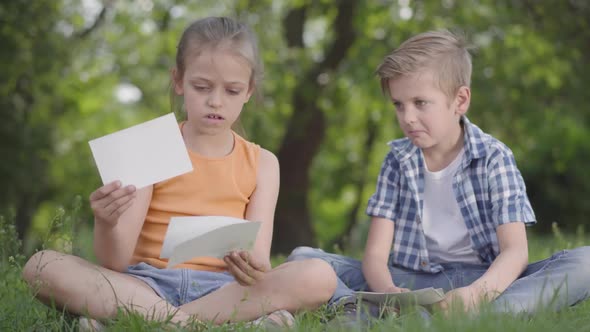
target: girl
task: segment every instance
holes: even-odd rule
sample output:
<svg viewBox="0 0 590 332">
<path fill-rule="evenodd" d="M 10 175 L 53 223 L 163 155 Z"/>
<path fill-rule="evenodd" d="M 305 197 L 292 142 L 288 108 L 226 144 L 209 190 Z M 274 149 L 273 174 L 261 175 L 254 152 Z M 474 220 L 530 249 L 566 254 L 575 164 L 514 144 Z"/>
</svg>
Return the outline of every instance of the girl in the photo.
<svg viewBox="0 0 590 332">
<path fill-rule="evenodd" d="M 99 320 L 115 317 L 118 308 L 132 309 L 149 319 L 163 320 L 172 315 L 172 321 L 184 323 L 193 316 L 200 320 L 222 323 L 229 321 L 248 321 L 272 312 L 291 313 L 301 309 L 312 309 L 329 300 L 336 286 L 336 277 L 330 266 L 322 261 L 293 262 L 271 269 L 270 256 L 274 212 L 279 189 L 279 167 L 276 156 L 241 137 L 230 129 L 259 83 L 261 68 L 255 37 L 246 26 L 227 18 L 206 18 L 193 23 L 184 32 L 178 45 L 175 66 L 171 72 L 173 91 L 183 98 L 188 120 L 179 125 L 195 171 L 140 190 L 114 182 L 99 188 L 89 196 L 94 215 L 94 249 L 100 265 L 95 265 L 80 258 L 48 250 L 36 253 L 24 267 L 24 277 L 41 301 L 57 305 L 72 313 L 83 314 Z M 170 216 L 221 215 L 260 221 L 262 225 L 252 252 L 231 252 L 221 260 L 209 257 L 198 257 L 172 269 L 165 269 L 166 262 L 159 255 Z"/>
</svg>

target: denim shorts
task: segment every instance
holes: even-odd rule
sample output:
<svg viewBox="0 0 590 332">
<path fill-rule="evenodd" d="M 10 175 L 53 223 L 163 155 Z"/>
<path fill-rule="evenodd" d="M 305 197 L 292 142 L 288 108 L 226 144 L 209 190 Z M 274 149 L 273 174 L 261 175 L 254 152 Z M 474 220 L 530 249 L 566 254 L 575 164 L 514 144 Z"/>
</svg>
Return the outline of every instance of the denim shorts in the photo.
<svg viewBox="0 0 590 332">
<path fill-rule="evenodd" d="M 235 280 L 233 276 L 227 272 L 217 272 L 203 271 L 188 269 L 160 269 L 143 262 L 128 267 L 126 273 L 143 281 L 149 285 L 159 296 L 167 301 L 175 307 L 191 302 L 208 294 Z"/>
</svg>

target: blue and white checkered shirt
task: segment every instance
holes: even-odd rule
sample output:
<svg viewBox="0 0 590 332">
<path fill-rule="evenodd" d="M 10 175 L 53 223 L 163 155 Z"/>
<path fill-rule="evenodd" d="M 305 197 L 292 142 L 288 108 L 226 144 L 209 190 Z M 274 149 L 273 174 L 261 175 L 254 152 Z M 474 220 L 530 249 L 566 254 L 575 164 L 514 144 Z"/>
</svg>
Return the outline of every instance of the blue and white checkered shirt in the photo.
<svg viewBox="0 0 590 332">
<path fill-rule="evenodd" d="M 453 190 L 471 238 L 474 249 L 483 263 L 491 264 L 500 252 L 495 229 L 500 225 L 511 222 L 536 223 L 535 216 L 527 196 L 524 182 L 510 149 L 500 141 L 485 133 L 464 116 L 462 120 L 464 125 L 464 145 L 465 153 L 460 167 L 453 179 Z M 385 218 L 395 222 L 393 246 L 389 263 L 419 271 L 435 273 L 443 269 L 441 265 L 430 262 L 421 222 L 422 218 L 424 183 L 424 161 L 418 148 L 407 137 L 389 142 L 391 149 L 384 161 L 377 182 L 376 191 L 369 200 L 366 212 L 369 216 Z"/>
</svg>

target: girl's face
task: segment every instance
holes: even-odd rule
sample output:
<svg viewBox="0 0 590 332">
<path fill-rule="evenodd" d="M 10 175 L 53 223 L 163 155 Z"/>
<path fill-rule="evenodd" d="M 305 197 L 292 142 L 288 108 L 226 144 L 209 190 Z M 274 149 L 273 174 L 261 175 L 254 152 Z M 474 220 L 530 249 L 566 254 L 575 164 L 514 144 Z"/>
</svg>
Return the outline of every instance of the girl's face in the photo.
<svg viewBox="0 0 590 332">
<path fill-rule="evenodd" d="M 245 59 L 227 50 L 209 49 L 196 56 L 186 58 L 185 71 L 180 78 L 180 73 L 173 71 L 175 93 L 184 96 L 184 102 L 187 114 L 188 120 L 194 128 L 203 134 L 213 135 L 229 129 L 239 116 L 245 103 L 249 100 L 253 90 L 250 85 L 251 67 Z"/>
</svg>

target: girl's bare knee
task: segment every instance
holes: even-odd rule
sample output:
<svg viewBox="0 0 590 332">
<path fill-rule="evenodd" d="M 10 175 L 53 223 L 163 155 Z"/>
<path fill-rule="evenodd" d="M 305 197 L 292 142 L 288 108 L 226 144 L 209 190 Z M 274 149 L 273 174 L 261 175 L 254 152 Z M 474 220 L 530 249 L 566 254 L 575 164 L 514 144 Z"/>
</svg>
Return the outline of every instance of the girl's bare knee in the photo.
<svg viewBox="0 0 590 332">
<path fill-rule="evenodd" d="M 51 250 L 44 250 L 38 252 L 31 256 L 25 265 L 22 274 L 23 278 L 29 285 L 33 285 L 41 279 L 41 274 L 43 271 L 51 261 L 58 258 L 59 253 Z"/>
<path fill-rule="evenodd" d="M 305 293 L 305 298 L 309 300 L 308 306 L 315 307 L 327 302 L 332 297 L 337 285 L 337 280 L 336 275 L 332 267 L 326 262 L 320 259 L 313 258 L 302 261 L 296 261 L 293 268 L 300 272 L 298 274 L 300 282 L 298 289 L 296 291 L 300 295 Z"/>
<path fill-rule="evenodd" d="M 50 250 L 44 250 L 34 254 L 27 262 L 23 269 L 22 276 L 29 286 L 34 289 L 35 293 L 39 292 L 38 295 L 43 296 L 43 290 L 48 285 L 54 285 L 62 280 L 63 275 L 66 273 L 71 273 L 73 265 L 71 264 L 76 264 L 80 258 Z"/>
<path fill-rule="evenodd" d="M 89 314 L 93 317 L 111 317 L 116 314 L 117 306 L 116 298 L 112 297 L 93 279 L 93 274 L 88 271 L 92 264 L 79 257 L 50 250 L 45 250 L 36 253 L 28 260 L 23 269 L 23 278 L 28 284 L 33 294 L 42 302 L 79 314 Z"/>
<path fill-rule="evenodd" d="M 333 294 L 337 286 L 337 277 L 335 272 L 331 265 L 325 261 L 317 258 L 314 258 L 309 260 L 314 275 L 316 280 L 315 281 L 321 288 L 326 295 L 324 297 L 330 298 Z"/>
</svg>

